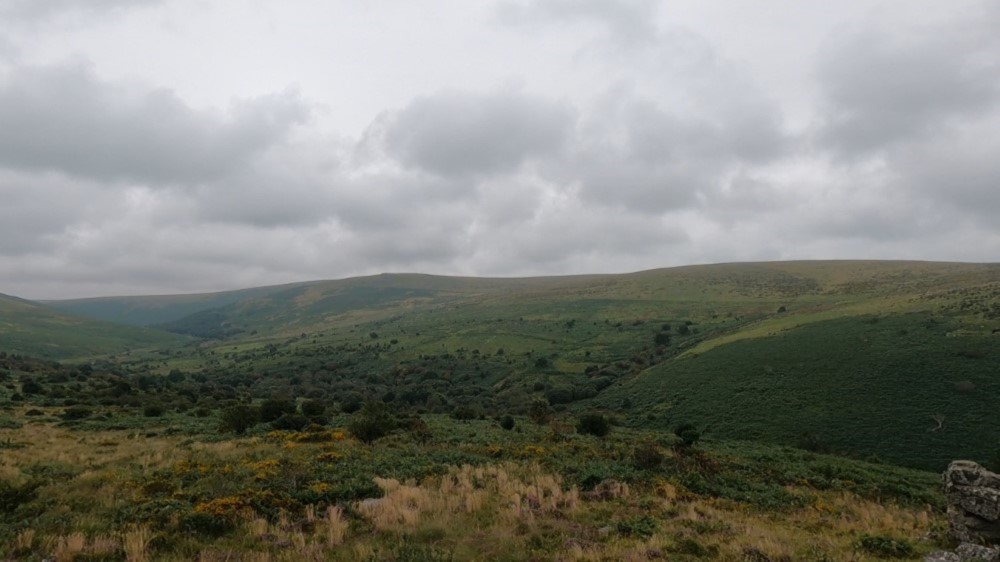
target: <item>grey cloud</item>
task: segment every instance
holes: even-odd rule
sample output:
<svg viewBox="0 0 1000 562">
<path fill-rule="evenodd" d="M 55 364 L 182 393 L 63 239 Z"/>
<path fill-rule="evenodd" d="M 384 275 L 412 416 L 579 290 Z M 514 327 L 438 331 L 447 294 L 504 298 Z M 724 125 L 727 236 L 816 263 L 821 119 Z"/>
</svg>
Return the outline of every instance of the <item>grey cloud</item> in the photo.
<svg viewBox="0 0 1000 562">
<path fill-rule="evenodd" d="M 103 219 L 106 213 L 113 213 L 119 210 L 113 197 L 99 186 L 92 183 L 78 181 L 55 174 L 26 174 L 0 169 L 0 233 L 0 255 L 24 255 L 53 251 L 59 247 L 68 231 Z"/>
<path fill-rule="evenodd" d="M 257 152 L 282 139 L 289 127 L 306 119 L 307 109 L 295 93 L 286 93 L 234 102 L 226 114 L 193 110 L 168 90 L 134 91 L 101 81 L 85 64 L 68 64 L 48 67 L 16 67 L 0 84 L 0 165 L 29 170 L 51 170 L 103 180 L 127 180 L 156 183 L 200 182 L 216 178 L 244 164 Z"/>
<path fill-rule="evenodd" d="M 382 125 L 387 152 L 407 165 L 440 175 L 493 174 L 515 171 L 526 160 L 554 154 L 562 147 L 573 123 L 574 113 L 566 104 L 520 93 L 475 94 L 459 92 L 446 92 L 418 98 L 401 111 L 385 116 Z"/>
<path fill-rule="evenodd" d="M 969 220 L 976 220 L 985 225 L 995 229 L 1000 211 L 1000 164 L 997 157 L 1000 152 L 1000 111 L 991 117 L 961 132 L 942 138 L 935 138 L 892 154 L 888 159 L 888 164 L 897 172 L 893 185 L 908 197 L 934 201 L 936 205 L 953 209 Z"/>
<path fill-rule="evenodd" d="M 1000 88 L 1000 40 L 995 32 L 1000 16 L 976 12 L 973 17 L 942 23 L 929 28 L 911 29 L 903 24 L 869 24 L 836 37 L 828 44 L 819 62 L 818 77 L 829 115 L 821 130 L 820 137 L 823 142 L 848 155 L 862 154 L 932 134 L 938 134 L 997 105 Z"/>
<path fill-rule="evenodd" d="M 780 130 L 778 117 L 773 111 L 727 121 L 717 121 L 706 116 L 671 112 L 648 100 L 633 96 L 625 96 L 612 105 L 596 108 L 584 127 L 577 150 L 559 172 L 564 181 L 578 182 L 583 197 L 606 204 L 620 204 L 635 211 L 656 213 L 693 206 L 703 198 L 723 188 L 726 177 L 743 166 L 760 163 L 779 156 L 785 140 Z"/>
<path fill-rule="evenodd" d="M 0 0 L 0 16 L 8 20 L 16 20 L 37 21 L 51 18 L 67 14 L 102 15 L 109 12 L 120 11 L 159 4 L 164 0 Z"/>
<path fill-rule="evenodd" d="M 604 26 L 609 34 L 619 43 L 629 44 L 646 42 L 653 39 L 658 33 L 654 18 L 658 0 L 535 0 L 531 1 L 503 0 L 497 4 L 496 10 L 500 20 L 509 24 L 522 25 L 535 23 L 584 22 L 595 22 Z"/>
</svg>

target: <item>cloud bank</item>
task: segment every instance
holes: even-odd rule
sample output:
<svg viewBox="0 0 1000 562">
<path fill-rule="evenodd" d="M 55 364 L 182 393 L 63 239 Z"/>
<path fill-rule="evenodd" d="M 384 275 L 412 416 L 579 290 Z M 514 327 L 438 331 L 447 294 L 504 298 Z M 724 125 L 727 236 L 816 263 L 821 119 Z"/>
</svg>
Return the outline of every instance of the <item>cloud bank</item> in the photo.
<svg viewBox="0 0 1000 562">
<path fill-rule="evenodd" d="M 154 29 L 168 54 L 173 41 L 202 41 L 206 58 L 223 38 L 187 36 L 178 16 L 207 14 L 204 4 L 105 2 L 1 2 L 0 11 L 10 22 L 0 45 L 0 292 L 38 298 L 218 290 L 264 284 L 395 271 L 508 276 L 623 271 L 691 263 L 767 259 L 860 258 L 995 260 L 1000 240 L 1000 42 L 995 35 L 1000 13 L 990 2 L 967 1 L 921 11 L 852 4 L 817 32 L 801 68 L 778 69 L 766 58 L 752 58 L 698 27 L 717 16 L 709 2 L 701 13 L 682 13 L 653 0 L 563 0 L 482 2 L 475 23 L 452 21 L 446 14 L 463 9 L 442 0 L 439 36 L 497 66 L 495 80 L 434 81 L 449 61 L 428 60 L 425 68 L 395 69 L 401 82 L 426 85 L 393 94 L 396 104 L 367 111 L 367 125 L 357 131 L 338 127 L 339 91 L 367 87 L 338 74 L 325 86 L 274 81 L 265 65 L 222 86 L 216 100 L 194 99 L 195 84 L 107 51 L 107 37 Z M 280 26 L 282 10 L 319 10 L 318 5 L 300 0 L 271 10 L 223 1 L 211 9 L 234 22 L 271 21 L 275 41 L 312 41 L 321 49 L 324 39 L 292 35 Z M 395 14 L 390 4 L 345 12 L 374 33 Z M 778 73 L 796 90 L 783 92 L 761 77 Z M 803 120 L 778 101 L 791 97 L 808 110 Z M 468 43 L 469 25 L 498 43 Z M 383 49 L 420 49 L 385 35 Z M 376 65 L 355 53 L 357 65 Z M 168 56 L 159 62 L 186 68 Z"/>
</svg>

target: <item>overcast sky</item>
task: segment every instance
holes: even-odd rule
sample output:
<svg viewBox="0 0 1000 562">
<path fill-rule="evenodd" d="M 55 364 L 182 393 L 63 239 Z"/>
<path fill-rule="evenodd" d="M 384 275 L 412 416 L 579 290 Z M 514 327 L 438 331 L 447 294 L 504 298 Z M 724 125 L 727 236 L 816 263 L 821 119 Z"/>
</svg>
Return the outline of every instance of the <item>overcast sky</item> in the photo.
<svg viewBox="0 0 1000 562">
<path fill-rule="evenodd" d="M 31 298 L 207 291 L 386 272 L 503 276 L 630 271 L 691 263 L 793 259 L 868 258 L 1000 262 L 1000 2 L 955 0 L 803 2 L 799 0 L 280 0 L 0 0 L 0 292 Z"/>
</svg>

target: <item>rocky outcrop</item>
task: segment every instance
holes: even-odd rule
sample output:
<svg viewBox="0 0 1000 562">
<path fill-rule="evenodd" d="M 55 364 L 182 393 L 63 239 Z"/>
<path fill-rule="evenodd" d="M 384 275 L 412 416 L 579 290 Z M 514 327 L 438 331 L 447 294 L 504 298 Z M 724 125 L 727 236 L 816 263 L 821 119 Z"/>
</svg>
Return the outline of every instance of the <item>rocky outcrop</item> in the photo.
<svg viewBox="0 0 1000 562">
<path fill-rule="evenodd" d="M 948 504 L 948 514 L 951 537 L 962 543 L 994 545 L 1000 544 L 1000 476 L 971 461 L 953 461 L 943 474 L 944 490 Z"/>
<path fill-rule="evenodd" d="M 962 544 L 953 552 L 935 552 L 925 557 L 923 562 L 1000 562 L 1000 545 L 1000 528 L 1000 476 L 971 461 L 953 461 L 943 474 L 944 491 L 948 504 L 948 514 L 951 537 Z"/>
<path fill-rule="evenodd" d="M 924 557 L 923 562 L 996 562 L 1000 561 L 1000 549 L 993 547 L 993 548 L 967 543 L 963 543 L 953 552 L 942 551 L 933 553 Z"/>
</svg>

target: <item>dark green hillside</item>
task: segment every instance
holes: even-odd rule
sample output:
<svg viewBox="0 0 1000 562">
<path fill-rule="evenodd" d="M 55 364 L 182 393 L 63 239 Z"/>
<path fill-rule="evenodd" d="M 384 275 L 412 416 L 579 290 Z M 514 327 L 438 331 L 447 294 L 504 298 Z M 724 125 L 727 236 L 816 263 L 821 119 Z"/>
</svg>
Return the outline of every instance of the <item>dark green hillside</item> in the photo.
<svg viewBox="0 0 1000 562">
<path fill-rule="evenodd" d="M 651 368 L 602 394 L 594 403 L 617 410 L 625 400 L 630 424 L 663 427 L 691 421 L 717 437 L 770 441 L 878 457 L 891 462 L 940 471 L 950 460 L 961 457 L 990 462 L 1000 454 L 1000 418 L 995 414 L 1000 392 L 1000 334 L 969 332 L 951 318 L 922 313 L 900 315 L 851 317 L 808 324 L 769 337 L 735 342 Z"/>
<path fill-rule="evenodd" d="M 114 324 L 68 315 L 28 301 L 0 294 L 0 350 L 10 353 L 19 353 L 50 359 L 65 359 L 86 358 L 120 353 L 132 350 L 173 347 L 187 340 L 176 335 L 154 330 Z"/>
</svg>

